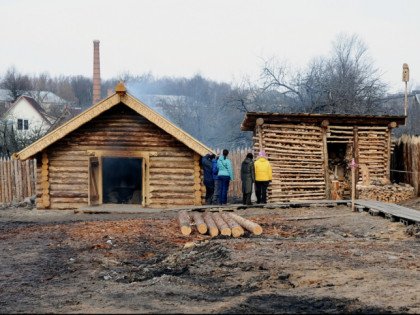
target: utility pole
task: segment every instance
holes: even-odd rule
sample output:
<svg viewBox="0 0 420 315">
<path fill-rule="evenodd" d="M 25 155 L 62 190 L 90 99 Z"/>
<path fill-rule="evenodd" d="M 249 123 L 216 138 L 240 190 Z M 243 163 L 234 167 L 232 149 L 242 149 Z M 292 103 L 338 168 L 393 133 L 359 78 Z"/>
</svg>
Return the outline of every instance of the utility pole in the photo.
<svg viewBox="0 0 420 315">
<path fill-rule="evenodd" d="M 402 81 L 405 82 L 405 108 L 404 106 L 405 112 L 404 111 L 405 118 L 405 124 L 403 125 L 406 125 L 407 117 L 407 83 L 409 80 L 409 69 L 408 64 L 404 63 L 403 66 L 403 74 Z"/>
</svg>

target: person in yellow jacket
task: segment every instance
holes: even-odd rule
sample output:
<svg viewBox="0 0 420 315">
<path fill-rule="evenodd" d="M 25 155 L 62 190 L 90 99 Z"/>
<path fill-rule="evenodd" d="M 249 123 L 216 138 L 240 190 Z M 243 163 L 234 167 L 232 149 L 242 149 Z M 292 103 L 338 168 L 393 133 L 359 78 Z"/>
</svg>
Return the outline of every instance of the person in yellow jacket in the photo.
<svg viewBox="0 0 420 315">
<path fill-rule="evenodd" d="M 260 151 L 257 159 L 254 164 L 255 170 L 255 175 L 256 195 L 258 204 L 263 203 L 264 205 L 267 201 L 267 190 L 268 186 L 272 179 L 272 171 L 270 163 L 267 159 L 265 151 Z"/>
</svg>

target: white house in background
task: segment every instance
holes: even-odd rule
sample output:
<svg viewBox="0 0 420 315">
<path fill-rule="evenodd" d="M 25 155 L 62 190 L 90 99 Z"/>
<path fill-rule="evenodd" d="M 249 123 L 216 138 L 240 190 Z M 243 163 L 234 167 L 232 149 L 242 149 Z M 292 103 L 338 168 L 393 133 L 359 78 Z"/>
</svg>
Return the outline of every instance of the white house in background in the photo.
<svg viewBox="0 0 420 315">
<path fill-rule="evenodd" d="M 47 111 L 51 109 L 51 107 L 58 106 L 63 111 L 66 105 L 70 105 L 70 102 L 60 97 L 54 93 L 49 91 L 26 91 L 23 95 L 31 97 Z M 13 99 L 10 95 L 10 91 L 5 89 L 0 89 L 0 112 L 7 110 L 13 103 Z"/>
<path fill-rule="evenodd" d="M 31 97 L 21 95 L 2 116 L 2 120 L 14 123 L 13 124 L 13 128 L 21 137 L 37 135 L 42 135 L 46 133 L 54 122 L 55 122 L 56 118 L 48 115 L 42 107 Z"/>
</svg>

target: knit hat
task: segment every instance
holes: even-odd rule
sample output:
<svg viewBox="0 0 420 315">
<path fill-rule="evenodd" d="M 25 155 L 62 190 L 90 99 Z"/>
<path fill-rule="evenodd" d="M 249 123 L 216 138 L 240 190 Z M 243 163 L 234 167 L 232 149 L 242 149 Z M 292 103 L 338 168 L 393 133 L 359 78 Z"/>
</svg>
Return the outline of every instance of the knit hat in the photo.
<svg viewBox="0 0 420 315">
<path fill-rule="evenodd" d="M 266 152 L 264 151 L 260 151 L 259 154 L 260 157 L 265 157 L 266 156 Z"/>
</svg>

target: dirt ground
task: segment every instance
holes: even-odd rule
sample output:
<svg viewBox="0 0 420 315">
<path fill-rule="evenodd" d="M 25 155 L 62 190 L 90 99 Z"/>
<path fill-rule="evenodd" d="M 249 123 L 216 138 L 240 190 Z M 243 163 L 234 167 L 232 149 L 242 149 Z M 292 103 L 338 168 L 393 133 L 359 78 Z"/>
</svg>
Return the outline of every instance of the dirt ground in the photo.
<svg viewBox="0 0 420 315">
<path fill-rule="evenodd" d="M 192 234 L 186 237 L 181 235 L 174 211 L 137 214 L 76 214 L 72 211 L 48 211 L 21 209 L 0 209 L 0 313 L 413 313 L 420 313 L 420 235 L 413 232 L 413 227 L 364 212 L 353 212 L 346 206 L 313 206 L 282 209 L 250 208 L 236 211 L 240 215 L 260 224 L 264 231 L 258 236 L 247 233 L 239 238 L 201 235 L 194 228 Z M 420 203 L 418 199 L 406 203 L 410 208 L 419 209 Z"/>
</svg>

